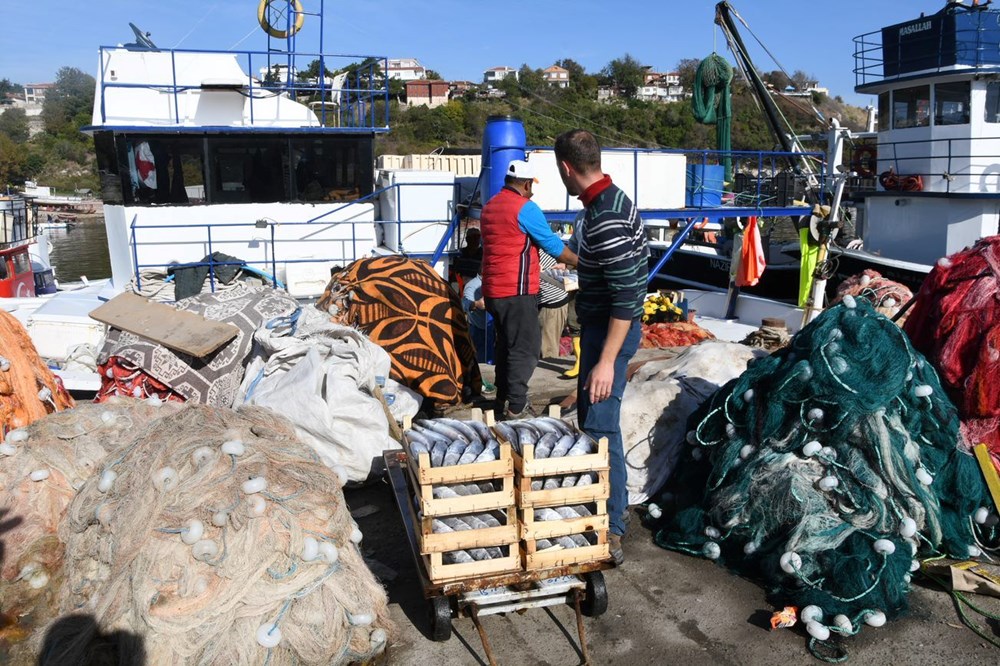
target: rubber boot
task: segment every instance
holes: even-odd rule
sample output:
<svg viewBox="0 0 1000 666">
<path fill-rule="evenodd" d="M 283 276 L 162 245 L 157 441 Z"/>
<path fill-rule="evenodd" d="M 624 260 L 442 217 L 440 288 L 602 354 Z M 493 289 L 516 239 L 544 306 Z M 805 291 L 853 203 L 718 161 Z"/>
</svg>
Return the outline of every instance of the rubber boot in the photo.
<svg viewBox="0 0 1000 666">
<path fill-rule="evenodd" d="M 563 373 L 561 377 L 565 379 L 570 379 L 575 378 L 579 375 L 580 365 L 580 353 L 581 355 L 580 339 L 579 335 L 572 338 L 572 343 L 575 356 L 575 362 L 574 366 Z"/>
</svg>

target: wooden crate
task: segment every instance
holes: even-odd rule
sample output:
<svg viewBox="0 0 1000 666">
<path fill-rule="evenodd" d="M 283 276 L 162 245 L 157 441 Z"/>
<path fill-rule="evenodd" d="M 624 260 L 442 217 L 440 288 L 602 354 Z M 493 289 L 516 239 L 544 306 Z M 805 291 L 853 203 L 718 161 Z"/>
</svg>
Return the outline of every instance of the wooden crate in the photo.
<svg viewBox="0 0 1000 666">
<path fill-rule="evenodd" d="M 509 549 L 506 557 L 467 563 L 446 564 L 443 560 L 443 553 L 438 552 L 422 555 L 431 582 L 436 583 L 471 578 L 479 578 L 484 576 L 520 571 L 522 560 L 516 540 L 513 544 L 505 545 Z"/>
<path fill-rule="evenodd" d="M 534 520 L 534 509 L 543 507 L 523 507 L 518 509 L 521 528 L 521 550 L 525 569 L 529 571 L 608 559 L 610 555 L 608 541 L 609 521 L 606 498 L 592 502 L 577 502 L 577 504 L 587 504 L 593 508 L 594 515 L 574 518 L 544 521 Z M 593 545 L 568 549 L 557 548 L 539 552 L 537 548 L 537 541 L 543 539 L 551 539 L 575 534 L 595 534 L 597 543 Z"/>
<path fill-rule="evenodd" d="M 525 570 L 530 571 L 542 570 L 571 565 L 606 560 L 610 558 L 610 551 L 607 539 L 607 530 L 594 531 L 597 537 L 597 543 L 593 545 L 566 549 L 560 548 L 553 548 L 543 551 L 537 551 L 537 540 L 533 539 L 521 540 L 521 552 Z"/>
<path fill-rule="evenodd" d="M 422 453 L 416 457 L 407 454 L 407 468 L 421 512 L 424 517 L 436 517 L 487 512 L 496 509 L 507 509 L 515 504 L 513 465 L 512 451 L 509 443 L 500 442 L 497 461 L 438 467 L 431 467 L 430 454 Z M 497 491 L 454 498 L 434 498 L 433 491 L 443 485 L 476 483 L 492 480 L 497 487 Z M 487 425 L 493 425 L 492 412 L 483 413 L 477 409 L 473 411 L 473 419 L 482 418 Z M 410 424 L 404 421 L 404 429 L 409 429 Z"/>
<path fill-rule="evenodd" d="M 600 500 L 607 500 L 610 494 L 609 468 L 599 470 L 586 470 L 596 474 L 598 478 L 596 483 L 586 486 L 576 486 L 563 488 L 532 490 L 531 483 L 536 480 L 543 480 L 547 477 L 531 477 L 515 474 L 515 495 L 517 506 L 524 509 L 582 504 L 586 504 Z"/>
</svg>

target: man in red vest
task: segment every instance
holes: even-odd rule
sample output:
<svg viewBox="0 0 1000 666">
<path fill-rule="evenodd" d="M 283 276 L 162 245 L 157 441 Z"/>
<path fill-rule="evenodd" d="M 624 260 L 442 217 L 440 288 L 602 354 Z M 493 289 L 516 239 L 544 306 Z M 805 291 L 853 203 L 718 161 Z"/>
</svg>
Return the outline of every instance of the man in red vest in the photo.
<svg viewBox="0 0 1000 666">
<path fill-rule="evenodd" d="M 540 285 L 539 247 L 562 262 L 576 266 L 576 256 L 552 230 L 538 205 L 530 201 L 533 185 L 536 181 L 533 167 L 527 161 L 515 160 L 508 165 L 504 186 L 483 208 L 481 216 L 483 251 L 482 278 L 486 309 L 493 317 L 495 326 L 496 402 L 502 418 L 513 419 L 531 416 L 527 393 L 529 380 L 539 360 L 541 343 L 538 309 L 538 297 Z"/>
</svg>

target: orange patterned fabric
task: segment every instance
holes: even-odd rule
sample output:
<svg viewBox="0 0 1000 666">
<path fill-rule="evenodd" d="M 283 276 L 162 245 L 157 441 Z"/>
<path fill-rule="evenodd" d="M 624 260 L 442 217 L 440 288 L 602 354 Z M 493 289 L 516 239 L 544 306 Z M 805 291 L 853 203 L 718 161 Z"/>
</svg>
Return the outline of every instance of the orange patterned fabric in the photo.
<svg viewBox="0 0 1000 666">
<path fill-rule="evenodd" d="M 392 360 L 391 377 L 427 398 L 445 404 L 455 404 L 481 392 L 481 376 L 468 330 L 468 323 L 458 295 L 426 262 L 398 256 L 359 259 L 333 277 L 317 307 L 329 313 L 335 322 L 356 327 L 388 352 Z"/>
</svg>

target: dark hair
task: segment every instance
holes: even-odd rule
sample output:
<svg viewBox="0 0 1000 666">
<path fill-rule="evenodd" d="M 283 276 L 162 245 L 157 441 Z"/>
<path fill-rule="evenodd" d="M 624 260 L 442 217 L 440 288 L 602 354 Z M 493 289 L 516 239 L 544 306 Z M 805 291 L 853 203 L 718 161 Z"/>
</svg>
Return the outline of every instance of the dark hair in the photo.
<svg viewBox="0 0 1000 666">
<path fill-rule="evenodd" d="M 581 129 L 573 129 L 558 136 L 555 142 L 555 154 L 557 160 L 568 162 L 575 170 L 584 173 L 590 173 L 601 168 L 601 149 L 595 137 L 588 131 Z"/>
</svg>

